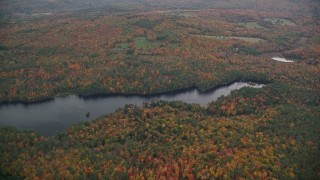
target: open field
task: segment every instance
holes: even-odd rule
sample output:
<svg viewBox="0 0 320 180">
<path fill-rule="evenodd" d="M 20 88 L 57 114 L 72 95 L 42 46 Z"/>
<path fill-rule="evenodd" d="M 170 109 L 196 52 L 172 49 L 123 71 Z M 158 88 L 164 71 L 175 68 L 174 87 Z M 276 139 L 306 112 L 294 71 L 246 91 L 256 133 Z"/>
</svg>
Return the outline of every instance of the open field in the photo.
<svg viewBox="0 0 320 180">
<path fill-rule="evenodd" d="M 264 28 L 264 27 L 260 25 L 256 22 L 241 22 L 237 24 L 247 27 L 245 28 L 260 28 L 260 29 Z"/>
<path fill-rule="evenodd" d="M 273 24 L 277 25 L 277 24 L 281 25 L 285 25 L 292 26 L 296 25 L 292 20 L 283 18 L 265 18 L 264 21 L 268 21 L 272 23 Z"/>
<path fill-rule="evenodd" d="M 194 36 L 202 38 L 206 38 L 213 39 L 222 40 L 235 39 L 245 41 L 251 43 L 257 43 L 265 41 L 265 40 L 261 38 L 249 37 L 239 37 L 235 36 L 227 37 L 221 36 L 217 36 L 201 35 L 197 35 L 191 34 L 191 36 Z"/>
</svg>

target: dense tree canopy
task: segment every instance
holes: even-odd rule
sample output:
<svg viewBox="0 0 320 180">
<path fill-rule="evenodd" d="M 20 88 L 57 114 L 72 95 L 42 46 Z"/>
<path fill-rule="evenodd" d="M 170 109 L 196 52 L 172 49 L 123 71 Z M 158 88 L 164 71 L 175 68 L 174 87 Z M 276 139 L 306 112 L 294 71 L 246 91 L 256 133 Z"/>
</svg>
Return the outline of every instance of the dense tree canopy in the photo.
<svg viewBox="0 0 320 180">
<path fill-rule="evenodd" d="M 99 93 L 150 94 L 197 86 L 201 91 L 241 79 L 271 82 L 261 89 L 244 88 L 203 107 L 199 105 L 176 102 L 155 101 L 142 107 L 127 105 L 113 113 L 90 122 L 76 124 L 52 137 L 44 138 L 35 132 L 19 130 L 13 127 L 0 127 L 0 178 L 53 179 L 257 179 L 319 179 L 320 175 L 320 108 L 320 47 L 319 2 L 315 0 L 262 0 L 230 1 L 184 0 L 122 1 L 45 1 L 31 0 L 35 6 L 28 6 L 31 1 L 1 0 L 0 5 L 0 103 L 23 101 L 31 102 L 61 95 L 76 94 L 86 95 Z M 271 60 L 277 56 L 288 58 L 294 62 L 286 63 Z M 99 9 L 94 8 L 96 4 L 107 5 Z M 148 7 L 146 1 L 153 5 Z M 24 10 L 18 7 L 29 7 Z"/>
<path fill-rule="evenodd" d="M 245 88 L 241 90 L 210 104 L 207 108 L 180 102 L 172 102 L 156 101 L 150 104 L 145 104 L 144 108 L 128 105 L 112 114 L 89 123 L 80 123 L 57 135 L 46 139 L 30 132 L 24 132 L 11 128 L 0 129 L 0 154 L 2 158 L 0 165 L 2 176 L 8 175 L 32 178 L 44 178 L 55 179 L 61 177 L 69 179 L 94 178 L 102 179 L 107 178 L 119 179 L 124 178 L 128 179 L 154 178 L 159 179 L 168 178 L 207 179 L 211 177 L 226 179 L 265 179 L 269 178 L 284 179 L 290 178 L 305 179 L 311 179 L 319 177 L 320 169 L 319 158 L 320 94 L 282 84 L 275 84 L 259 89 Z"/>
<path fill-rule="evenodd" d="M 301 16 L 285 11 L 273 11 L 261 10 L 258 15 L 254 10 L 241 9 L 219 10 L 186 10 L 154 11 L 138 13 L 113 14 L 94 17 L 80 17 L 76 14 L 69 15 L 58 14 L 54 17 L 14 23 L 1 27 L 0 36 L 0 89 L 0 102 L 25 101 L 34 101 L 63 94 L 130 93 L 149 94 L 196 86 L 203 90 L 238 79 L 245 78 L 283 82 L 310 89 L 320 89 L 318 76 L 319 72 L 319 25 L 312 11 L 306 14 L 305 7 L 298 3 L 291 5 L 293 9 L 306 15 Z M 296 63 L 286 64 L 271 61 L 271 57 L 282 54 L 294 59 Z"/>
</svg>

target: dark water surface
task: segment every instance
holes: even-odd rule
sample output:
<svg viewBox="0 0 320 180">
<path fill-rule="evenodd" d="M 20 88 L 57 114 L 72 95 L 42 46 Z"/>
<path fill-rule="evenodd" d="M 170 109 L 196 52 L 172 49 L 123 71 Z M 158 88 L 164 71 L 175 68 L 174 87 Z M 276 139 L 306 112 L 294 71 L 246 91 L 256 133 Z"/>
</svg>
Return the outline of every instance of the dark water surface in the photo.
<svg viewBox="0 0 320 180">
<path fill-rule="evenodd" d="M 16 104 L 0 105 L 0 127 L 9 126 L 15 126 L 20 129 L 25 130 L 33 130 L 45 136 L 50 136 L 55 134 L 59 131 L 66 129 L 69 126 L 78 122 L 88 121 L 113 112 L 117 109 L 124 106 L 126 104 L 130 104 L 141 105 L 145 102 L 151 102 L 152 100 L 159 99 L 168 101 L 179 100 L 189 103 L 196 103 L 205 106 L 210 102 L 215 100 L 222 95 L 228 95 L 233 90 L 239 89 L 246 86 L 257 88 L 261 88 L 263 84 L 255 84 L 243 82 L 237 82 L 230 85 L 218 88 L 201 94 L 197 89 L 183 91 L 178 93 L 170 93 L 161 95 L 149 96 L 123 96 L 119 95 L 89 98 L 82 98 L 77 96 L 57 97 L 51 101 L 32 104 Z M 87 112 L 92 113 L 88 119 L 86 116 Z"/>
</svg>

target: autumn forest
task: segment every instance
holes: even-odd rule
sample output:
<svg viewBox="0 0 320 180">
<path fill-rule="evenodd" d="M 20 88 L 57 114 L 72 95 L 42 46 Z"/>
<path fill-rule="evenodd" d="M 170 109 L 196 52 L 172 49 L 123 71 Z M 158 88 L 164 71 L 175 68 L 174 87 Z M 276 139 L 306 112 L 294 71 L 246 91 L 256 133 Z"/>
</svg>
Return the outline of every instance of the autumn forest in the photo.
<svg viewBox="0 0 320 180">
<path fill-rule="evenodd" d="M 149 95 L 195 87 L 204 92 L 218 86 L 238 81 L 252 81 L 266 84 L 261 88 L 245 87 L 204 106 L 177 101 L 170 102 L 158 100 L 140 106 L 129 104 L 112 113 L 91 121 L 78 123 L 50 137 L 44 137 L 39 133 L 11 127 L 0 127 L 0 179 L 211 179 L 320 179 L 320 2 L 316 0 L 247 0 L 239 1 L 175 0 L 107 1 L 97 0 L 89 1 L 61 0 L 43 1 L 35 0 L 17 1 L 2 0 L 0 4 L 0 107 L 14 103 L 33 103 L 70 95 L 91 96 L 100 94 Z"/>
</svg>

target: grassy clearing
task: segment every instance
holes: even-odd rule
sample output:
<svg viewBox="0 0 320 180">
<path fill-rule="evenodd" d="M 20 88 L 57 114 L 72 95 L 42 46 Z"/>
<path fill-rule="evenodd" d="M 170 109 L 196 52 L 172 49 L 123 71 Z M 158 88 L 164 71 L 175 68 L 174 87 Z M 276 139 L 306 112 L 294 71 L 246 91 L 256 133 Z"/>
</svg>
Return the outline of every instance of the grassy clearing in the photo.
<svg viewBox="0 0 320 180">
<path fill-rule="evenodd" d="M 286 25 L 291 26 L 296 25 L 292 20 L 283 18 L 265 18 L 264 21 L 268 21 L 275 25 L 281 25 L 285 26 Z"/>
<path fill-rule="evenodd" d="M 194 17 L 194 14 L 191 12 L 177 12 L 176 14 L 180 16 L 187 17 Z"/>
<path fill-rule="evenodd" d="M 130 44 L 128 43 L 121 43 L 116 45 L 118 46 L 116 47 L 124 49 L 126 48 L 129 48 L 130 46 Z"/>
<path fill-rule="evenodd" d="M 136 37 L 135 39 L 134 37 L 134 42 L 137 48 L 146 49 L 151 49 L 155 47 L 160 46 L 161 43 L 159 41 L 155 41 L 155 42 L 147 40 L 147 38 L 145 37 Z"/>
<path fill-rule="evenodd" d="M 174 44 L 170 44 L 169 43 L 168 48 L 172 50 L 178 48 L 179 46 L 179 44 L 175 43 Z"/>
<path fill-rule="evenodd" d="M 264 29 L 265 27 L 260 25 L 256 22 L 242 22 L 238 23 L 238 24 L 245 27 L 246 28 L 253 28 L 260 29 Z"/>
<path fill-rule="evenodd" d="M 25 30 L 18 31 L 18 33 L 22 33 L 27 34 L 28 33 L 39 32 L 39 30 L 37 29 L 23 29 Z"/>
<path fill-rule="evenodd" d="M 222 36 L 216 36 L 204 35 L 192 34 L 188 34 L 191 36 L 203 38 L 214 39 L 223 39 L 226 37 Z"/>
<path fill-rule="evenodd" d="M 151 50 L 151 49 L 156 47 L 160 47 L 161 43 L 161 41 L 150 41 L 145 37 L 137 37 L 133 39 L 133 41 L 135 44 L 136 48 L 147 50 Z M 128 48 L 132 48 L 130 47 L 130 43 L 121 43 L 116 45 L 116 48 L 124 50 Z M 167 48 L 171 49 L 175 49 L 175 48 L 179 47 L 179 44 L 177 43 L 167 44 Z"/>
<path fill-rule="evenodd" d="M 230 37 L 230 39 L 236 39 L 245 41 L 251 43 L 257 43 L 265 41 L 265 40 L 261 38 L 247 37 Z"/>
<path fill-rule="evenodd" d="M 203 38 L 216 39 L 221 40 L 236 39 L 245 41 L 251 43 L 257 43 L 265 41 L 265 40 L 261 38 L 249 37 L 238 37 L 234 36 L 230 37 L 221 36 L 217 36 L 201 35 L 195 35 L 191 34 L 189 35 Z"/>
</svg>

